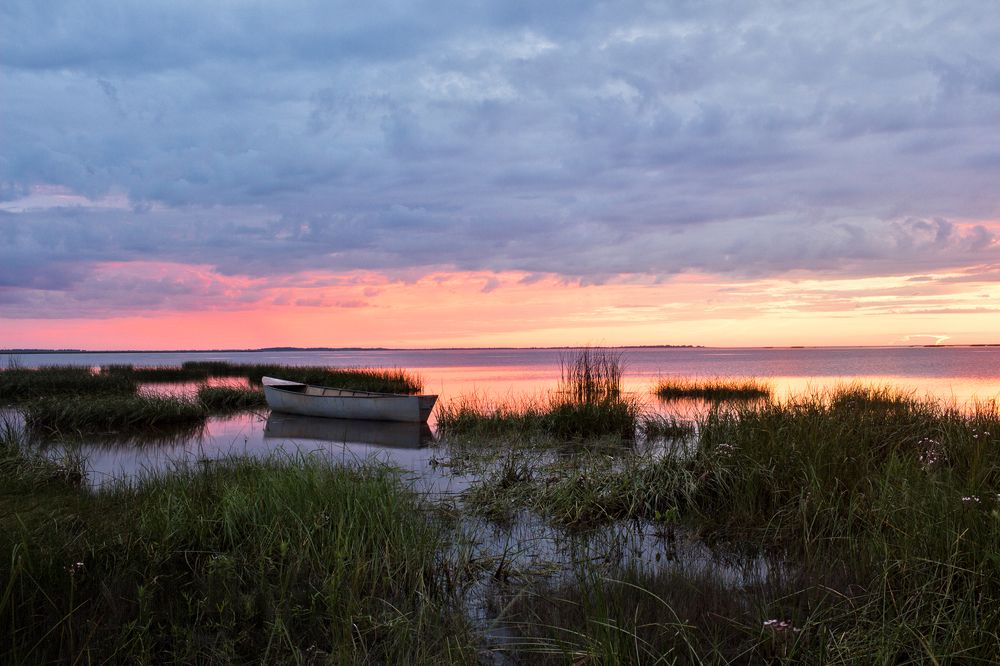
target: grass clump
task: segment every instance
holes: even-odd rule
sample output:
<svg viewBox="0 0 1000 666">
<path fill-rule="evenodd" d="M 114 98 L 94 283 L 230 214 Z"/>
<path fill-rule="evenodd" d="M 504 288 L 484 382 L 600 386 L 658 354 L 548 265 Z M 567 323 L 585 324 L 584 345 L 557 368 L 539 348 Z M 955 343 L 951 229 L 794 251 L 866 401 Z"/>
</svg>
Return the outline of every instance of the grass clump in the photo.
<svg viewBox="0 0 1000 666">
<path fill-rule="evenodd" d="M 100 367 L 102 374 L 119 375 L 133 378 L 135 381 L 152 383 L 167 382 L 201 381 L 208 378 L 210 374 L 207 370 L 195 367 L 153 366 L 136 366 L 129 364 L 112 364 Z"/>
<path fill-rule="evenodd" d="M 266 406 L 266 399 L 262 390 L 241 387 L 200 385 L 197 391 L 197 399 L 208 411 L 219 412 L 245 410 Z"/>
<path fill-rule="evenodd" d="M 580 562 L 567 579 L 537 583 L 509 603 L 503 625 L 516 635 L 512 648 L 538 664 L 586 663 L 617 664 L 714 664 L 799 663 L 795 643 L 801 636 L 802 627 L 787 623 L 784 634 L 767 630 L 759 618 L 783 617 L 787 607 L 821 603 L 832 594 L 817 590 L 804 594 L 799 580 L 782 580 L 779 576 L 748 578 L 738 591 L 725 583 L 726 567 L 720 564 L 693 571 L 682 566 L 670 569 L 630 566 L 611 575 L 592 562 Z"/>
<path fill-rule="evenodd" d="M 11 495 L 16 495 L 19 501 L 12 503 L 24 513 L 25 520 L 33 512 L 31 493 L 50 487 L 63 488 L 79 488 L 84 478 L 83 464 L 79 458 L 68 456 L 60 460 L 54 460 L 43 455 L 28 445 L 26 433 L 8 420 L 4 419 L 0 421 L 0 488 L 4 493 L 0 501 Z"/>
<path fill-rule="evenodd" d="M 646 414 L 641 417 L 639 423 L 639 429 L 644 438 L 648 440 L 665 439 L 685 439 L 693 437 L 697 431 L 696 425 L 693 421 L 680 419 L 670 415 Z"/>
<path fill-rule="evenodd" d="M 581 563 L 584 575 L 568 587 L 543 587 L 524 601 L 515 617 L 524 652 L 542 651 L 557 661 L 588 660 L 619 663 L 678 663 L 779 661 L 810 664 L 896 663 L 992 663 L 1000 652 L 1000 441 L 1000 413 L 992 402 L 963 411 L 887 388 L 848 386 L 823 394 L 714 409 L 698 424 L 696 449 L 689 455 L 655 459 L 626 454 L 619 458 L 584 456 L 575 461 L 533 462 L 513 456 L 467 492 L 469 510 L 494 519 L 526 510 L 574 532 L 631 519 L 673 525 L 712 542 L 755 554 L 780 553 L 781 563 L 767 570 L 794 577 L 790 585 L 770 580 L 755 589 L 741 583 L 728 592 L 732 600 L 703 613 L 677 590 L 694 585 L 689 597 L 714 589 L 692 574 L 675 581 L 662 569 L 610 575 L 592 559 Z"/>
<path fill-rule="evenodd" d="M 437 420 L 439 430 L 448 436 L 468 438 L 477 437 L 546 437 L 561 441 L 609 437 L 633 440 L 641 408 L 636 400 L 622 394 L 621 387 L 622 368 L 619 355 L 602 350 L 584 349 L 575 357 L 561 360 L 562 375 L 558 390 L 548 397 L 531 400 L 492 402 L 475 397 L 463 397 L 439 408 Z"/>
<path fill-rule="evenodd" d="M 8 477 L 0 481 L 0 547 L 6 555 L 0 562 L 0 659 L 7 663 L 131 662 L 142 663 L 472 663 L 470 635 L 462 617 L 449 607 L 438 571 L 447 533 L 422 510 L 420 499 L 402 485 L 394 471 L 379 465 L 333 468 L 320 459 L 307 459 L 233 460 L 93 492 L 69 489 L 35 494 L 30 500 L 48 506 L 38 520 L 23 520 L 9 509 L 24 500 L 19 488 Z"/>
<path fill-rule="evenodd" d="M 208 376 L 225 377 L 244 377 L 253 384 L 260 384 L 263 376 L 270 376 L 304 383 L 341 388 L 387 393 L 401 393 L 408 394 L 419 393 L 423 387 L 421 379 L 413 374 L 401 369 L 359 368 L 333 368 L 321 366 L 296 366 L 272 364 L 236 364 L 220 361 L 196 361 L 183 363 L 182 369 L 191 372 L 205 372 Z"/>
<path fill-rule="evenodd" d="M 186 428 L 203 424 L 208 414 L 206 408 L 198 402 L 180 397 L 140 394 L 128 396 L 74 396 L 62 398 L 50 397 L 37 399 L 25 404 L 23 408 L 25 423 L 34 431 L 49 434 L 73 435 L 106 434 L 119 432 L 142 431 L 175 428 Z"/>
<path fill-rule="evenodd" d="M 82 395 L 97 396 L 117 395 L 122 396 L 134 394 L 139 386 L 133 377 L 115 374 L 94 373 L 89 367 L 79 366 L 44 366 L 32 369 L 15 367 L 0 370 L 0 402 L 18 403 L 45 396 Z"/>
<path fill-rule="evenodd" d="M 639 455 L 628 455 L 621 459 L 603 454 L 586 452 L 576 457 L 542 464 L 523 452 L 513 452 L 502 459 L 464 493 L 465 506 L 472 512 L 498 523 L 506 523 L 519 511 L 526 510 L 546 518 L 552 525 L 574 532 L 590 530 L 624 520 L 668 520 L 678 515 L 678 507 L 683 505 L 684 490 L 693 480 L 688 470 L 674 459 L 665 458 L 653 462 Z"/>
<path fill-rule="evenodd" d="M 130 378 L 135 381 L 148 382 L 167 382 L 202 381 L 212 377 L 229 378 L 244 378 L 254 384 L 260 384 L 263 376 L 272 376 L 305 383 L 377 392 L 400 393 L 418 393 L 422 388 L 421 380 L 407 371 L 399 369 L 355 368 L 332 368 L 321 366 L 297 366 L 274 364 L 242 364 L 223 361 L 192 361 L 183 363 L 180 367 L 158 366 L 141 367 L 125 364 L 102 366 L 102 374 Z"/>
<path fill-rule="evenodd" d="M 621 384 L 624 368 L 621 352 L 605 349 L 585 348 L 577 351 L 573 356 L 564 356 L 560 358 L 560 392 L 567 396 L 571 403 L 600 403 L 618 398 L 621 394 Z"/>
<path fill-rule="evenodd" d="M 773 390 L 771 386 L 761 380 L 753 378 L 712 378 L 704 379 L 676 377 L 660 379 L 654 390 L 655 395 L 665 400 L 688 399 L 702 399 L 711 401 L 764 399 L 772 396 Z"/>
<path fill-rule="evenodd" d="M 620 398 L 591 402 L 577 402 L 560 396 L 556 398 L 500 402 L 495 403 L 476 398 L 464 397 L 440 406 L 437 416 L 437 427 L 444 436 L 464 439 L 517 437 L 522 438 L 548 438 L 558 442 L 606 437 L 630 440 L 634 438 L 640 410 L 635 401 Z"/>
</svg>

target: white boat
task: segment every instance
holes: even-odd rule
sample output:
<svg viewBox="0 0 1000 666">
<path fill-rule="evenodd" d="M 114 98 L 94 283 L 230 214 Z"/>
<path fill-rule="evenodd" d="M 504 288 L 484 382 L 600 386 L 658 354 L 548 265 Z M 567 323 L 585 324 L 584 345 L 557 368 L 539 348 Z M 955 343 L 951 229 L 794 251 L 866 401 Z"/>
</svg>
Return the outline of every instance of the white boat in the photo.
<svg viewBox="0 0 1000 666">
<path fill-rule="evenodd" d="M 262 377 L 266 402 L 273 411 L 294 414 L 332 418 L 411 422 L 426 422 L 437 399 L 437 395 L 415 395 L 380 393 L 310 385 L 303 383 L 268 377 Z"/>
</svg>

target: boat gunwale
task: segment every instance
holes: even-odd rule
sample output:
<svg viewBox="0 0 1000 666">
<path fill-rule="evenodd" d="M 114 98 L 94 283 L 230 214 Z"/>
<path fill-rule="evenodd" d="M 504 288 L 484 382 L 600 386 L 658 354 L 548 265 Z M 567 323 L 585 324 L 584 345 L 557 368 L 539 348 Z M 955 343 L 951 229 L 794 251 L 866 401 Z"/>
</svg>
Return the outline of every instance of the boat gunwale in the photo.
<svg viewBox="0 0 1000 666">
<path fill-rule="evenodd" d="M 308 384 L 301 382 L 293 382 L 267 377 L 261 379 L 274 379 L 288 384 L 269 384 L 262 382 L 264 388 L 277 390 L 295 395 L 316 398 L 348 398 L 354 396 L 346 395 L 317 395 L 298 390 L 292 390 L 287 386 L 300 386 L 339 391 L 346 391 L 357 396 L 376 398 L 437 398 L 437 394 L 414 394 L 384 393 Z"/>
</svg>

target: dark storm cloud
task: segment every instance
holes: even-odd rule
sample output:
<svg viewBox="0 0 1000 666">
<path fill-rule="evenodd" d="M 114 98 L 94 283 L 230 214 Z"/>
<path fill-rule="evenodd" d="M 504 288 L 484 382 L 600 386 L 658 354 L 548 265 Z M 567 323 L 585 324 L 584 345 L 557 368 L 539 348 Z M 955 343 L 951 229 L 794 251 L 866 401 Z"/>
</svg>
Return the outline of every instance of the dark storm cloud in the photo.
<svg viewBox="0 0 1000 666">
<path fill-rule="evenodd" d="M 992 3 L 752 3 L 408 3 L 367 3 L 21 2 L 13 0 L 0 7 L 0 61 L 4 102 L 0 110 L 0 192 L 12 211 L 0 216 L 0 289 L 72 290 L 99 262 L 147 260 L 207 264 L 223 274 L 274 278 L 294 271 L 368 269 L 413 276 L 431 267 L 556 273 L 587 284 L 623 273 L 672 274 L 691 269 L 760 277 L 798 269 L 868 275 L 997 261 L 997 246 L 988 228 L 958 225 L 955 220 L 996 217 L 1000 134 L 1000 28 Z M 16 202 L 41 186 L 97 199 L 111 193 L 127 196 L 128 208 L 18 208 Z"/>
</svg>

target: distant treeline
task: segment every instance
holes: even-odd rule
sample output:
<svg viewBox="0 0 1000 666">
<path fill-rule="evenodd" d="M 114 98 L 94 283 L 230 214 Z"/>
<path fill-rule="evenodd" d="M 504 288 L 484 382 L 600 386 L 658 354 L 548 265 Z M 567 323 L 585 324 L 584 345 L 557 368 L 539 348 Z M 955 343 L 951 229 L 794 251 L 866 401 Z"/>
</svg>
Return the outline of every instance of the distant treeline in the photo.
<svg viewBox="0 0 1000 666">
<path fill-rule="evenodd" d="M 80 353 L 97 354 L 122 354 L 189 353 L 193 354 L 218 353 L 302 352 L 341 352 L 364 351 L 462 351 L 493 350 L 553 350 L 580 349 L 582 346 L 559 346 L 551 347 L 539 346 L 537 347 L 451 347 L 417 348 L 357 347 L 272 347 L 245 349 L 187 349 L 165 350 L 97 350 L 75 349 L 0 349 L 0 354 L 76 354 Z M 698 348 L 704 348 L 704 345 L 625 345 L 623 346 L 609 346 L 605 348 L 620 349 Z"/>
</svg>

